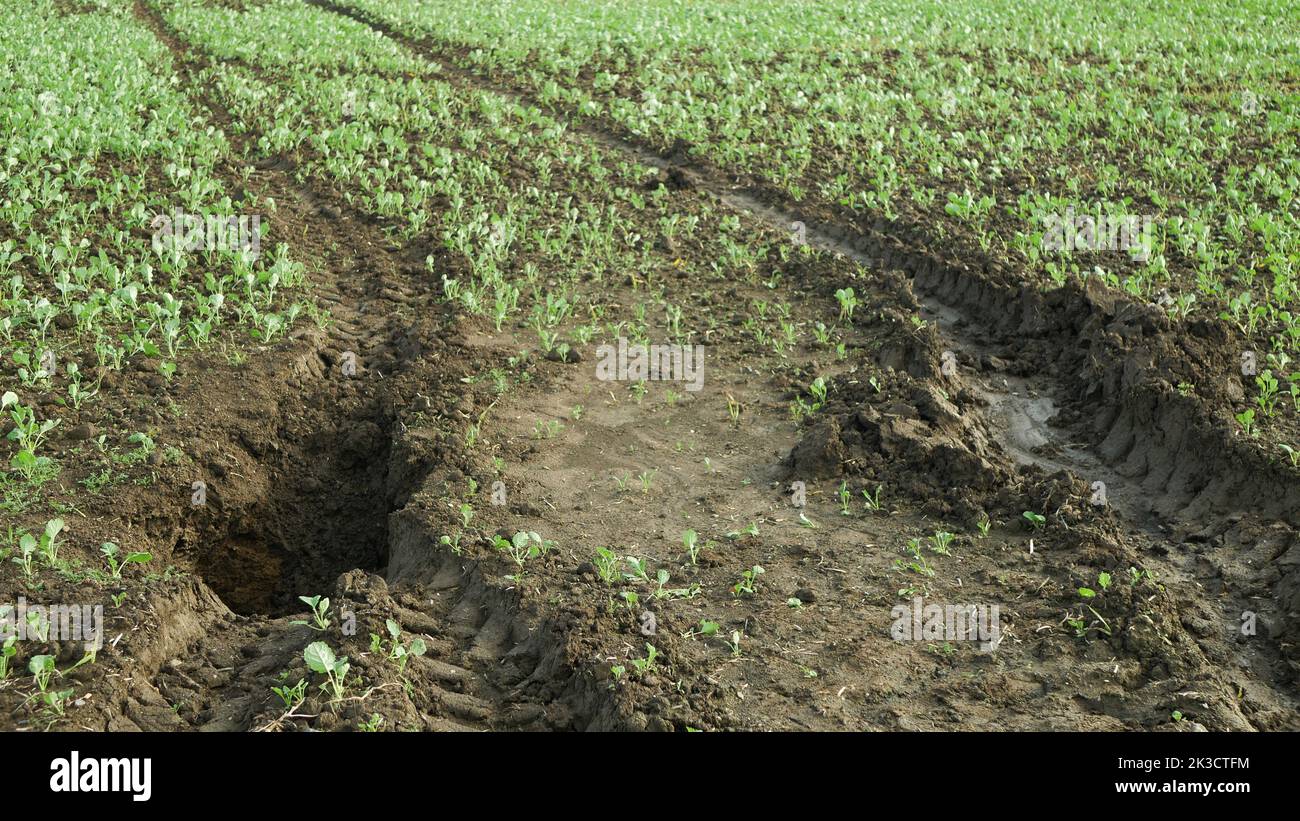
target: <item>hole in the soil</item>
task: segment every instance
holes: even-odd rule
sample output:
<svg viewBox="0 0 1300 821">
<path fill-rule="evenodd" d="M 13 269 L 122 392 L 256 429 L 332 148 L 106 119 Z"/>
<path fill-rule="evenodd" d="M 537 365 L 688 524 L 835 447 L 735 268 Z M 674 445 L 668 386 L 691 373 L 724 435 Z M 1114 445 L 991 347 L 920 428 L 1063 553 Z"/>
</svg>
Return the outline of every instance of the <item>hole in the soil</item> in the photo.
<svg viewBox="0 0 1300 821">
<path fill-rule="evenodd" d="M 257 613 L 270 614 L 281 597 L 277 589 L 281 586 L 286 555 L 284 549 L 278 544 L 250 535 L 232 535 L 220 543 L 208 548 L 199 564 L 198 570 L 208 584 L 234 612 L 247 615 Z"/>
<path fill-rule="evenodd" d="M 205 539 L 195 550 L 195 570 L 231 610 L 242 615 L 262 615 L 276 617 L 304 610 L 298 596 L 327 595 L 340 574 L 353 569 L 376 570 L 384 565 L 387 554 L 386 527 L 371 528 L 368 538 L 359 541 L 313 540 L 286 545 L 286 541 L 271 531 L 230 533 L 221 538 Z M 180 544 L 177 551 L 185 551 L 185 544 Z"/>
<path fill-rule="evenodd" d="M 273 464 L 267 464 L 262 496 L 248 508 L 231 501 L 229 518 L 198 535 L 190 535 L 191 544 L 177 544 L 177 549 L 233 612 L 276 617 L 305 610 L 299 596 L 329 595 L 340 575 L 355 568 L 374 572 L 388 562 L 388 518 L 393 505 L 399 505 L 403 496 L 393 493 L 393 485 L 405 483 L 389 474 L 390 434 L 393 417 L 365 404 L 352 415 L 309 430 L 274 430 L 281 447 Z"/>
</svg>

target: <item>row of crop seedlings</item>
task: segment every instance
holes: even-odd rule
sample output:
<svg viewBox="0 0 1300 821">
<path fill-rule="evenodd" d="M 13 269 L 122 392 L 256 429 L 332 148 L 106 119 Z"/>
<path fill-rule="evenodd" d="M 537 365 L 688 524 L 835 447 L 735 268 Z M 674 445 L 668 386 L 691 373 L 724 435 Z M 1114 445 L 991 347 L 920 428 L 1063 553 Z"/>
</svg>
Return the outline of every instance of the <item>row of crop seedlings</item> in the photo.
<svg viewBox="0 0 1300 821">
<path fill-rule="evenodd" d="M 302 267 L 291 261 L 283 244 L 270 249 L 272 221 L 254 198 L 236 206 L 215 168 L 231 151 L 220 132 L 197 126 L 185 92 L 174 85 L 169 52 L 152 33 L 126 13 L 58 16 L 50 3 L 12 5 L 0 30 L 0 51 L 13 69 L 0 76 L 0 309 L 0 348 L 7 366 L 5 413 L 17 424 L 15 466 L 27 482 L 39 485 L 55 476 L 58 468 L 41 450 L 58 419 L 40 418 L 35 408 L 48 398 L 76 410 L 96 399 L 103 374 L 141 359 L 170 381 L 187 349 L 210 345 L 225 333 L 262 343 L 281 336 L 302 309 L 296 303 L 283 308 L 278 292 L 302 281 Z"/>
<path fill-rule="evenodd" d="M 722 4 L 661 0 L 629 5 L 590 0 L 560 6 L 541 0 L 502 0 L 474 5 L 410 0 L 346 0 L 350 6 L 409 35 L 464 48 L 449 55 L 480 71 L 522 79 L 545 101 L 612 122 L 666 149 L 683 139 L 698 153 L 730 171 L 759 173 L 799 201 L 810 197 L 875 217 L 906 217 L 942 236 L 955 232 L 994 257 L 1012 253 L 1046 285 L 1075 276 L 1099 276 L 1111 285 L 1157 302 L 1177 317 L 1220 315 L 1252 337 L 1260 351 L 1276 354 L 1273 371 L 1289 387 L 1300 377 L 1291 361 L 1300 349 L 1300 312 L 1294 311 L 1300 181 L 1295 96 L 1287 93 L 1296 26 L 1223 8 L 1144 10 L 1144 26 L 1103 28 L 1073 4 L 1042 0 L 1037 16 L 990 4 L 867 4 L 846 1 L 800 6 L 796 21 L 785 3 Z M 1120 248 L 1090 227 L 1134 220 L 1144 226 L 1136 241 Z M 1178 32 L 1199 13 L 1219 19 L 1215 37 L 1188 44 Z M 1060 225 L 1080 226 L 1061 241 Z M 973 33 L 968 18 L 987 23 Z"/>
<path fill-rule="evenodd" d="M 189 42 L 218 58 L 244 56 L 247 66 L 216 60 L 208 76 L 221 100 L 240 121 L 261 125 L 261 149 L 269 153 L 300 152 L 303 175 L 325 175 L 362 211 L 385 217 L 397 240 L 434 239 L 428 265 L 449 298 L 469 312 L 490 318 L 498 329 L 522 319 L 545 352 L 585 344 L 600 334 L 604 305 L 585 305 L 575 286 L 581 275 L 606 276 L 661 270 L 684 261 L 664 258 L 650 239 L 663 233 L 693 244 L 709 244 L 713 277 L 753 276 L 766 249 L 742 242 L 737 225 L 707 211 L 673 211 L 666 190 L 644 188 L 646 169 L 615 163 L 586 142 L 571 138 L 551 119 L 492 94 L 459 91 L 435 78 L 426 63 L 394 50 L 392 41 L 347 18 L 295 2 L 269 4 L 247 12 L 183 1 L 161 3 L 167 21 Z M 664 299 L 661 289 L 625 328 L 611 323 L 605 328 L 644 342 L 658 319 L 674 317 L 677 333 L 684 333 L 681 309 Z M 313 32 L 309 43 L 296 33 L 303 28 Z"/>
</svg>

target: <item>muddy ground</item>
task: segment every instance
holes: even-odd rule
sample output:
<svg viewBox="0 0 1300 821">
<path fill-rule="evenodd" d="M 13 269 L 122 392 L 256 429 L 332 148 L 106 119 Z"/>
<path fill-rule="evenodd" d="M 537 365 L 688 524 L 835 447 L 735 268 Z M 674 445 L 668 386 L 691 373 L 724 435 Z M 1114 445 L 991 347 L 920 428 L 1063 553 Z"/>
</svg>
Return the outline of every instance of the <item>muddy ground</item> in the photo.
<svg viewBox="0 0 1300 821">
<path fill-rule="evenodd" d="M 1300 476 L 1239 442 L 1214 408 L 1231 386 L 1240 341 L 1217 323 L 1175 329 L 1160 311 L 1091 286 L 1045 291 L 1019 283 L 1015 271 L 959 248 L 935 246 L 911 228 L 784 204 L 770 192 L 585 127 L 572 136 L 647 165 L 646 185 L 672 190 L 672 207 L 730 209 L 767 248 L 764 273 L 781 270 L 777 287 L 676 278 L 668 287 L 709 317 L 702 390 L 652 381 L 643 397 L 597 376 L 595 343 L 567 362 L 541 357 L 529 332 L 456 314 L 424 267 L 427 248 L 393 246 L 380 225 L 323 182 L 296 179 L 296 157 L 255 157 L 250 190 L 275 197 L 300 259 L 311 260 L 310 291 L 332 315 L 324 328 L 306 322 L 283 344 L 249 351 L 243 362 L 201 353 L 172 383 L 151 378 L 149 365 L 107 385 L 102 402 L 62 426 L 61 461 L 70 465 L 86 443 L 65 432 L 124 423 L 150 426 L 184 458 L 147 462 L 67 516 L 70 553 L 92 558 L 103 540 L 154 553 L 150 571 L 113 584 L 74 573 L 27 588 L 14 570 L 0 571 L 3 600 L 104 602 L 107 643 L 94 662 L 68 674 L 76 702 L 57 720 L 30 701 L 30 678 L 0 682 L 0 727 L 31 730 L 352 730 L 380 715 L 380 730 L 1300 730 L 1296 706 L 1300 653 Z M 740 332 L 753 301 L 783 301 L 803 329 L 839 315 L 835 291 L 849 284 L 861 302 L 842 329 L 843 356 L 830 345 L 800 344 L 780 355 Z M 894 637 L 894 609 L 923 603 L 997 605 L 1001 630 L 996 642 Z M 324 637 L 354 665 L 348 696 L 330 705 L 303 661 L 304 647 Z M 533 531 L 555 546 L 519 570 L 492 542 Z M 596 548 L 646 560 L 648 578 L 601 577 Z M 428 648 L 401 667 L 387 653 L 387 620 Z M 137 12 L 176 53 L 179 73 L 202 68 L 144 3 Z M 819 374 L 827 379 L 824 407 L 797 421 L 789 410 Z M 328 595 L 331 625 L 313 630 L 299 596 Z M 289 712 L 270 688 L 307 679 L 309 698 Z M 229 125 L 221 106 L 196 94 L 195 107 L 217 127 Z M 632 277 L 613 286 L 628 306 L 639 298 Z M 751 593 L 735 588 L 756 565 L 764 568 Z M 71 645 L 59 648 L 62 667 L 83 656 Z M 204 482 L 204 504 L 193 504 L 194 482 Z M 681 536 L 697 532 L 693 561 Z M 483 375 L 497 367 L 510 390 Z"/>
</svg>

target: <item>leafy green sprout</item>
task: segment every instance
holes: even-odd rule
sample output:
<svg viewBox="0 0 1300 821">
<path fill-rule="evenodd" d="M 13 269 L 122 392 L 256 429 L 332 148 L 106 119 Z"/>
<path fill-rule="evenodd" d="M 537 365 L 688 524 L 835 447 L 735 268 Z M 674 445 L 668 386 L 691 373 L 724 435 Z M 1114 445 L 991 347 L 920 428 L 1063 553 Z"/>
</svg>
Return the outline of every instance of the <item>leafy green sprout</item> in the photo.
<svg viewBox="0 0 1300 821">
<path fill-rule="evenodd" d="M 291 620 L 289 624 L 307 626 L 311 629 L 321 632 L 326 631 L 332 622 L 327 616 L 331 601 L 327 597 L 315 596 L 300 596 L 299 600 L 308 605 L 311 611 L 311 620 Z"/>
<path fill-rule="evenodd" d="M 739 427 L 740 421 L 740 417 L 742 410 L 742 406 L 740 402 L 734 398 L 733 394 L 727 393 L 727 407 L 730 420 L 733 427 Z"/>
<path fill-rule="evenodd" d="M 618 568 L 620 560 L 617 554 L 608 547 L 597 547 L 593 563 L 599 578 L 607 585 L 612 585 L 618 578 Z"/>
<path fill-rule="evenodd" d="M 37 553 L 37 541 L 28 534 L 23 534 L 20 538 L 18 549 L 19 555 L 12 557 L 11 561 L 18 564 L 25 578 L 30 581 L 34 575 L 35 569 L 34 564 Z"/>
<path fill-rule="evenodd" d="M 628 556 L 624 559 L 631 572 L 624 573 L 625 580 L 632 582 L 637 582 L 650 583 L 648 559 L 643 559 L 633 556 Z"/>
<path fill-rule="evenodd" d="M 321 691 L 329 695 L 332 702 L 336 703 L 342 700 L 346 692 L 346 678 L 350 668 L 347 657 L 336 658 L 332 649 L 322 640 L 309 644 L 304 651 L 304 660 L 311 671 L 326 677 L 320 685 Z"/>
<path fill-rule="evenodd" d="M 861 493 L 865 500 L 866 509 L 870 512 L 874 513 L 880 511 L 882 508 L 881 494 L 883 489 L 883 485 L 877 485 L 874 495 L 866 489 L 862 489 Z"/>
<path fill-rule="evenodd" d="M 12 635 L 4 640 L 3 644 L 0 644 L 0 681 L 3 681 L 9 677 L 11 661 L 17 653 L 16 645 L 17 637 Z"/>
<path fill-rule="evenodd" d="M 423 656 L 427 651 L 427 645 L 421 637 L 416 637 L 406 644 L 401 643 L 402 630 L 400 626 L 394 619 L 385 619 L 385 626 L 389 637 L 386 657 L 397 665 L 399 673 L 403 672 L 410 658 Z M 371 634 L 372 644 L 372 650 L 378 650 L 381 646 L 380 637 L 375 634 Z"/>
<path fill-rule="evenodd" d="M 22 405 L 14 392 L 8 390 L 0 398 L 0 411 L 8 410 L 9 416 L 13 426 L 7 437 L 17 442 L 19 450 L 11 459 L 10 464 L 27 482 L 34 482 L 41 473 L 54 464 L 49 457 L 38 456 L 37 452 L 46 440 L 49 434 L 58 424 L 58 420 L 37 421 L 34 408 Z"/>
<path fill-rule="evenodd" d="M 1256 422 L 1254 409 L 1248 408 L 1234 417 L 1241 426 L 1244 433 L 1247 437 L 1252 437 L 1256 435 L 1255 426 Z"/>
<path fill-rule="evenodd" d="M 731 637 L 727 644 L 731 651 L 732 657 L 739 657 L 741 654 L 741 647 L 742 635 L 740 631 L 736 630 L 731 632 Z"/>
<path fill-rule="evenodd" d="M 458 556 L 462 554 L 463 548 L 460 543 L 461 535 L 462 534 L 458 533 L 453 536 L 443 535 L 440 538 L 440 544 L 449 549 L 453 554 Z"/>
<path fill-rule="evenodd" d="M 701 619 L 696 627 L 692 628 L 681 636 L 684 638 L 693 640 L 695 636 L 711 637 L 717 634 L 720 628 L 720 624 L 718 622 L 705 619 Z"/>
<path fill-rule="evenodd" d="M 643 659 L 630 659 L 629 661 L 639 676 L 643 677 L 653 672 L 657 669 L 657 659 L 659 654 L 657 648 L 652 644 L 646 643 L 645 647 L 648 655 Z"/>
<path fill-rule="evenodd" d="M 951 555 L 950 547 L 955 537 L 953 533 L 942 531 L 936 531 L 931 538 L 932 550 L 936 553 L 942 555 Z"/>
<path fill-rule="evenodd" d="M 745 529 L 736 531 L 731 531 L 726 534 L 728 539 L 738 540 L 747 537 L 756 538 L 759 534 L 759 527 L 757 522 L 751 522 Z"/>
<path fill-rule="evenodd" d="M 1033 511 L 1024 511 L 1022 514 L 1023 518 L 1027 521 L 1032 529 L 1036 530 L 1042 528 L 1046 522 L 1046 517 Z"/>
<path fill-rule="evenodd" d="M 749 569 L 742 572 L 741 578 L 732 588 L 734 597 L 751 597 L 756 595 L 756 587 L 758 578 L 766 572 L 760 565 L 755 565 Z"/>
<path fill-rule="evenodd" d="M 835 296 L 840 306 L 840 317 L 841 321 L 851 321 L 855 309 L 859 303 L 852 287 L 840 289 L 835 292 Z"/>
<path fill-rule="evenodd" d="M 648 494 L 652 488 L 653 481 L 658 472 L 658 469 L 647 471 L 643 471 L 638 477 L 641 483 L 643 494 Z"/>
<path fill-rule="evenodd" d="M 284 706 L 286 711 L 292 711 L 305 700 L 307 683 L 305 679 L 300 678 L 294 686 L 274 686 L 270 688 L 275 695 L 279 697 Z"/>
<path fill-rule="evenodd" d="M 62 519 L 56 518 L 47 522 L 37 545 L 41 555 L 49 567 L 57 567 L 59 563 L 58 554 L 59 543 L 58 536 L 63 531 L 65 524 Z M 23 538 L 30 539 L 30 535 Z"/>
<path fill-rule="evenodd" d="M 523 573 L 525 563 L 530 560 L 541 556 L 555 548 L 555 542 L 543 539 L 537 532 L 517 531 L 510 540 L 499 536 L 494 537 L 493 543 L 496 548 L 507 555 L 515 564 L 519 571 L 515 577 L 516 582 Z"/>
<path fill-rule="evenodd" d="M 682 542 L 688 554 L 689 560 L 692 565 L 697 565 L 700 547 L 698 543 L 698 534 L 692 529 L 688 529 L 682 533 Z"/>
<path fill-rule="evenodd" d="M 126 554 L 119 562 L 120 548 L 115 543 L 107 542 L 101 545 L 101 552 L 104 556 L 113 578 L 120 579 L 122 572 L 127 565 L 132 563 L 143 564 L 152 560 L 152 556 L 149 552 L 137 551 Z"/>
<path fill-rule="evenodd" d="M 1292 467 L 1300 467 L 1300 450 L 1294 448 L 1289 445 L 1282 443 L 1277 446 L 1287 455 L 1290 460 Z"/>
<path fill-rule="evenodd" d="M 35 683 L 39 691 L 43 693 L 47 690 L 50 680 L 57 672 L 54 655 L 35 655 L 30 659 L 28 667 L 29 671 L 33 675 Z"/>
</svg>

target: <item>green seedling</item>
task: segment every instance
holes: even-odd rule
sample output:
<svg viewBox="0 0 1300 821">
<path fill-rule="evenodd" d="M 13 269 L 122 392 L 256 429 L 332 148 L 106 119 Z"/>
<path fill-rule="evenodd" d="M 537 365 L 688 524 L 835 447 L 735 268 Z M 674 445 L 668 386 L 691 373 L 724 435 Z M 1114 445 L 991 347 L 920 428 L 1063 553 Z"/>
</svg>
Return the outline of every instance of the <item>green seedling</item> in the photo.
<svg viewBox="0 0 1300 821">
<path fill-rule="evenodd" d="M 658 656 L 658 652 L 654 645 L 647 643 L 646 645 L 647 657 L 643 659 L 631 659 L 629 660 L 633 667 L 636 671 L 638 676 L 643 677 L 653 672 L 657 669 L 656 661 Z"/>
<path fill-rule="evenodd" d="M 641 483 L 643 494 L 648 494 L 652 488 L 652 484 L 655 476 L 657 475 L 658 469 L 655 469 L 651 471 L 643 471 L 638 477 Z"/>
<path fill-rule="evenodd" d="M 698 534 L 692 529 L 688 529 L 682 533 L 682 541 L 692 565 L 697 565 L 699 552 L 700 548 L 698 544 Z"/>
<path fill-rule="evenodd" d="M 855 309 L 859 303 L 857 299 L 853 287 L 843 289 L 839 289 L 834 293 L 840 307 L 840 321 L 851 321 Z"/>
<path fill-rule="evenodd" d="M 41 555 L 49 567 L 55 567 L 59 566 L 58 551 L 60 544 L 57 538 L 64 528 L 64 520 L 56 518 L 47 522 L 38 544 Z"/>
<path fill-rule="evenodd" d="M 32 636 L 43 642 L 48 641 L 51 624 L 49 620 L 45 616 L 38 612 L 33 612 L 29 611 L 25 619 L 27 626 L 28 635 Z"/>
<path fill-rule="evenodd" d="M 631 582 L 639 582 L 650 583 L 648 560 L 639 558 L 634 556 L 627 556 L 624 560 L 632 572 L 623 573 L 625 580 Z"/>
<path fill-rule="evenodd" d="M 19 449 L 11 458 L 10 464 L 27 482 L 32 482 L 54 465 L 50 457 L 38 456 L 37 451 L 43 444 L 52 430 L 58 425 L 58 420 L 37 421 L 34 409 L 21 404 L 15 392 L 9 391 L 0 396 L 0 412 L 7 409 L 13 426 L 7 437 L 16 442 Z"/>
<path fill-rule="evenodd" d="M 748 570 L 742 572 L 742 577 L 733 587 L 733 595 L 737 597 L 751 597 L 756 595 L 756 586 L 758 578 L 766 572 L 760 565 L 755 565 Z"/>
<path fill-rule="evenodd" d="M 34 574 L 34 563 L 36 558 L 38 545 L 36 539 L 28 534 L 24 534 L 20 537 L 18 549 L 19 553 L 10 560 L 18 564 L 25 578 L 30 581 Z"/>
<path fill-rule="evenodd" d="M 693 628 L 682 635 L 683 638 L 692 639 L 696 636 L 701 636 L 710 637 L 716 635 L 720 627 L 720 623 L 705 619 L 701 619 L 696 628 Z"/>
<path fill-rule="evenodd" d="M 873 496 L 867 489 L 863 489 L 861 493 L 865 500 L 865 505 L 868 512 L 876 513 L 882 509 L 881 494 L 884 485 L 877 485 Z"/>
<path fill-rule="evenodd" d="M 954 534 L 944 531 L 937 531 L 931 538 L 931 549 L 936 553 L 942 555 L 951 555 L 950 546 L 955 538 Z"/>
<path fill-rule="evenodd" d="M 733 657 L 739 657 L 741 654 L 741 648 L 742 634 L 738 631 L 732 631 L 730 640 L 727 643 Z"/>
<path fill-rule="evenodd" d="M 9 677 L 11 670 L 11 661 L 17 653 L 16 646 L 16 636 L 11 635 L 5 639 L 2 645 L 0 645 L 0 681 L 3 681 Z"/>
<path fill-rule="evenodd" d="M 727 395 L 727 405 L 729 418 L 733 427 L 739 427 L 742 408 L 742 404 L 729 393 Z"/>
<path fill-rule="evenodd" d="M 133 563 L 143 564 L 152 560 L 151 554 L 147 552 L 134 552 L 126 554 L 119 563 L 118 557 L 120 553 L 120 549 L 115 543 L 107 542 L 101 545 L 101 552 L 104 556 L 113 578 L 120 579 L 122 572 L 126 565 Z"/>
<path fill-rule="evenodd" d="M 342 700 L 346 691 L 346 678 L 350 668 L 347 657 L 336 658 L 332 649 L 323 640 L 309 644 L 304 651 L 304 659 L 311 671 L 326 677 L 320 686 L 321 691 L 328 694 L 332 702 L 336 703 Z"/>
<path fill-rule="evenodd" d="M 1042 528 L 1046 522 L 1046 517 L 1032 511 L 1024 511 L 1022 514 L 1023 518 L 1029 523 L 1031 529 L 1036 530 Z"/>
<path fill-rule="evenodd" d="M 1098 577 L 1098 586 L 1103 592 L 1111 586 L 1112 579 L 1111 575 L 1105 572 L 1101 572 Z M 1096 590 L 1088 587 L 1080 587 L 1078 590 L 1080 596 L 1086 599 L 1093 598 L 1098 594 Z"/>
<path fill-rule="evenodd" d="M 422 638 L 416 637 L 406 644 L 401 643 L 402 632 L 399 624 L 394 619 L 386 619 L 385 624 L 389 637 L 389 644 L 386 657 L 397 665 L 399 674 L 403 672 L 410 658 L 422 656 L 427 652 L 427 647 Z M 371 633 L 372 641 L 372 647 L 377 647 L 379 643 L 377 635 Z"/>
<path fill-rule="evenodd" d="M 323 632 L 330 626 L 331 622 L 327 615 L 330 604 L 330 599 L 319 596 L 300 596 L 299 599 L 310 607 L 312 612 L 311 620 L 292 620 L 289 624 L 307 626 L 314 630 Z"/>
<path fill-rule="evenodd" d="M 743 530 L 737 531 L 731 531 L 726 534 L 728 538 L 735 540 L 747 537 L 757 537 L 759 534 L 759 527 L 757 522 L 751 522 L 750 525 Z"/>
<path fill-rule="evenodd" d="M 270 688 L 281 700 L 285 708 L 286 712 L 291 712 L 305 700 L 307 683 L 305 679 L 300 678 L 294 686 L 290 687 L 280 687 L 274 686 Z"/>
<path fill-rule="evenodd" d="M 36 655 L 30 659 L 28 667 L 34 678 L 35 684 L 41 693 L 46 692 L 51 679 L 57 672 L 54 655 Z"/>
<path fill-rule="evenodd" d="M 614 551 L 606 547 L 598 547 L 593 562 L 599 578 L 607 585 L 612 585 L 618 578 L 619 557 Z"/>
<path fill-rule="evenodd" d="M 1278 446 L 1288 457 L 1291 463 L 1292 467 L 1300 467 L 1300 450 L 1294 448 L 1289 445 L 1283 443 Z"/>
<path fill-rule="evenodd" d="M 901 571 L 909 569 L 921 576 L 931 577 L 935 576 L 935 571 L 928 563 L 922 551 L 922 540 L 918 538 L 913 538 L 908 541 L 907 549 L 912 560 L 906 563 L 901 559 L 895 560 L 895 568 Z"/>
<path fill-rule="evenodd" d="M 1256 435 L 1255 429 L 1255 414 L 1254 409 L 1248 409 L 1235 415 L 1235 419 L 1241 426 L 1246 436 L 1249 437 Z"/>
<path fill-rule="evenodd" d="M 517 565 L 518 571 L 512 578 L 517 582 L 522 577 L 524 566 L 527 561 L 541 556 L 555 548 L 555 542 L 543 539 L 538 533 L 518 531 L 508 540 L 499 536 L 494 537 L 494 546 L 505 554 Z"/>
</svg>

